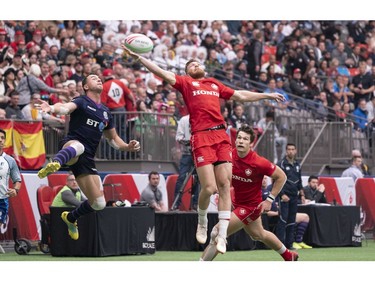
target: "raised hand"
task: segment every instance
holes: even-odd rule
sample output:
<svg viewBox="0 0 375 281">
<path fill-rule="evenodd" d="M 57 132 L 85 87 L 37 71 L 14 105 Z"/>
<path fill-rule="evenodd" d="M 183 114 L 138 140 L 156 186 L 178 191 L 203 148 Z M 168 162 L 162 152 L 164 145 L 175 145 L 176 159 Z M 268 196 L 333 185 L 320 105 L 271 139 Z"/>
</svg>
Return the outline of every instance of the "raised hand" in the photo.
<svg viewBox="0 0 375 281">
<path fill-rule="evenodd" d="M 276 100 L 278 102 L 284 102 L 286 100 L 284 96 L 285 95 L 283 95 L 279 93 L 273 93 L 271 94 L 272 98 L 272 99 Z"/>
<path fill-rule="evenodd" d="M 38 110 L 40 110 L 46 113 L 50 112 L 51 111 L 51 107 L 46 101 L 39 99 L 38 98 L 38 103 L 34 104 L 35 108 Z"/>
<path fill-rule="evenodd" d="M 140 149 L 140 144 L 139 142 L 135 140 L 131 140 L 128 145 L 128 151 L 135 152 L 139 151 Z"/>
</svg>

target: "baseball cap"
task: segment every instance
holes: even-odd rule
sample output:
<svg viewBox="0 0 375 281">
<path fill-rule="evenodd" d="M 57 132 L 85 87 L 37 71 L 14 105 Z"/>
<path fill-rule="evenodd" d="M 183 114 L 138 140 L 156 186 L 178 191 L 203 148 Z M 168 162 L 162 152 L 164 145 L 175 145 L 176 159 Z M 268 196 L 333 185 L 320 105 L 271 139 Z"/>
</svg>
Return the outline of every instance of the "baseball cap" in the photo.
<svg viewBox="0 0 375 281">
<path fill-rule="evenodd" d="M 89 53 L 88 52 L 84 52 L 81 54 L 81 58 L 91 57 Z"/>
<path fill-rule="evenodd" d="M 35 46 L 36 44 L 32 41 L 28 42 L 26 45 L 26 49 L 29 49 Z"/>
<path fill-rule="evenodd" d="M 15 33 L 15 35 L 24 35 L 22 31 L 21 30 L 17 30 Z"/>
<path fill-rule="evenodd" d="M 297 69 L 294 69 L 293 73 L 295 74 L 296 73 L 301 73 L 301 70 L 299 68 L 295 68 Z"/>
<path fill-rule="evenodd" d="M 103 70 L 103 74 L 102 72 L 104 78 L 108 77 L 113 75 L 113 70 L 109 69 L 107 69 Z"/>
<path fill-rule="evenodd" d="M 33 33 L 33 35 L 42 35 L 42 31 L 40 30 L 35 30 Z"/>
</svg>

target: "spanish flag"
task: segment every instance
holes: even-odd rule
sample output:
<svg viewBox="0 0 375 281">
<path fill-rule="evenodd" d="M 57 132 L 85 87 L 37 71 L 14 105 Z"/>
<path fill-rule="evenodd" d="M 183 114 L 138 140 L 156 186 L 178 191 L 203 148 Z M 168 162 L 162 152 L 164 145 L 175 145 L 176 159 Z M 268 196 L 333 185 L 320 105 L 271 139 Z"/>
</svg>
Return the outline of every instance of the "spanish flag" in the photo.
<svg viewBox="0 0 375 281">
<path fill-rule="evenodd" d="M 12 156 L 13 154 L 13 125 L 11 120 L 0 120 L 0 128 L 4 130 L 6 133 L 6 138 L 5 145 L 3 149 L 5 153 Z"/>
<path fill-rule="evenodd" d="M 40 121 L 24 122 L 26 121 L 14 121 L 13 130 L 13 142 L 15 158 L 17 161 L 20 168 L 26 170 L 36 170 L 40 168 L 44 165 L 46 158 L 44 139 L 43 137 L 42 122 Z"/>
</svg>

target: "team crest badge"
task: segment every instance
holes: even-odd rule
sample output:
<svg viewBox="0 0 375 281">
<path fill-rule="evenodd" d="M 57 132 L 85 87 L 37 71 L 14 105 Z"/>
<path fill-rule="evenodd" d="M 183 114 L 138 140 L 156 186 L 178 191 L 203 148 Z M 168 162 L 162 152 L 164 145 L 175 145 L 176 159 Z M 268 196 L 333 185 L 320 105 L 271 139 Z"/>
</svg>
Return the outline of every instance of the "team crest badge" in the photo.
<svg viewBox="0 0 375 281">
<path fill-rule="evenodd" d="M 197 81 L 193 81 L 192 84 L 194 87 L 199 87 L 200 85 L 201 84 Z"/>
<path fill-rule="evenodd" d="M 108 119 L 108 115 L 107 112 L 103 112 L 103 115 L 105 119 Z"/>
<path fill-rule="evenodd" d="M 249 176 L 253 173 L 252 172 L 250 169 L 246 169 L 245 172 L 246 175 Z"/>
<path fill-rule="evenodd" d="M 218 86 L 215 84 L 211 84 L 211 86 L 214 90 L 218 90 Z"/>
<path fill-rule="evenodd" d="M 242 208 L 240 208 L 239 213 L 242 215 L 246 214 L 246 210 Z"/>
</svg>

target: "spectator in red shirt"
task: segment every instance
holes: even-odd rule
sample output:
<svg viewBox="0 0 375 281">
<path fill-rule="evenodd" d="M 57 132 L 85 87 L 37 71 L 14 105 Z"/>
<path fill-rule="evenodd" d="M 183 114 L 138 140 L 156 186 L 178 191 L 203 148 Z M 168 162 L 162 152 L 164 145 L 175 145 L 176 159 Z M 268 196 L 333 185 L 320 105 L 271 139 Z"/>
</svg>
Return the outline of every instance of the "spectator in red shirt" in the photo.
<svg viewBox="0 0 375 281">
<path fill-rule="evenodd" d="M 103 86 L 103 90 L 101 94 L 101 102 L 106 105 L 113 115 L 115 126 L 121 137 L 125 139 L 126 126 L 127 122 L 126 111 L 126 104 L 129 102 L 135 105 L 135 100 L 133 95 L 130 91 L 128 87 L 120 80 L 115 78 L 114 73 L 112 69 L 105 69 L 103 72 L 103 77 L 104 81 Z"/>
<path fill-rule="evenodd" d="M 40 66 L 41 70 L 41 74 L 39 77 L 39 79 L 43 81 L 46 85 L 52 88 L 56 87 L 55 86 L 54 83 L 53 78 L 49 71 L 49 66 L 47 62 L 43 61 Z M 49 101 L 50 95 L 50 93 L 44 90 L 40 91 L 41 98 L 42 100 Z M 50 102 L 50 104 L 54 104 L 52 103 Z"/>
</svg>

